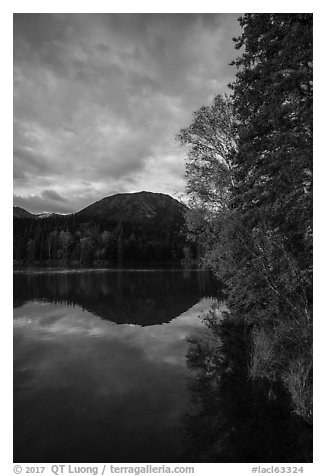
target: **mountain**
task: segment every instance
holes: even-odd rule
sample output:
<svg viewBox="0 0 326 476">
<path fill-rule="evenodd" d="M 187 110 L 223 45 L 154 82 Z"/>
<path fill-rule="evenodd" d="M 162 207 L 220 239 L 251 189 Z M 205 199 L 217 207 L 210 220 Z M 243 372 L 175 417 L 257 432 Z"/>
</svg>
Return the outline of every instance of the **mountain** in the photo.
<svg viewBox="0 0 326 476">
<path fill-rule="evenodd" d="M 70 214 L 82 219 L 106 219 L 112 221 L 118 221 L 128 223 L 145 223 L 156 222 L 160 224 L 177 220 L 183 217 L 187 207 L 167 194 L 156 193 L 143 191 L 142 192 L 118 194 L 106 197 L 86 207 L 75 214 Z M 56 213 L 45 212 L 40 214 L 33 214 L 22 208 L 18 207 L 13 207 L 13 214 L 14 218 L 39 218 L 60 217 L 69 216 Z"/>
<path fill-rule="evenodd" d="M 13 207 L 13 217 L 16 218 L 25 218 L 42 219 L 52 217 L 57 217 L 66 216 L 61 214 L 52 212 L 45 212 L 38 214 L 33 214 L 22 208 L 18 207 Z"/>
<path fill-rule="evenodd" d="M 18 207 L 13 207 L 13 217 L 16 218 L 35 218 L 38 216 L 36 215 L 31 213 L 22 208 Z"/>
<path fill-rule="evenodd" d="M 74 214 L 65 215 L 55 214 L 46 214 L 34 215 L 22 209 L 14 208 L 14 258 L 18 262 L 45 262 L 64 265 L 68 263 L 82 264 L 105 263 L 145 263 L 154 262 L 159 263 L 180 261 L 196 255 L 196 245 L 187 243 L 185 228 L 185 214 L 187 207 L 168 195 L 148 192 L 119 194 L 104 198 Z M 27 217 L 34 219 L 23 219 Z"/>
<path fill-rule="evenodd" d="M 104 198 L 85 208 L 75 214 L 77 217 L 109 219 L 109 220 L 118 221 L 129 223 L 145 223 L 154 222 L 162 224 L 178 220 L 182 218 L 186 209 L 185 205 L 174 199 L 170 196 L 165 194 L 148 192 L 142 191 L 142 192 L 118 194 Z"/>
</svg>

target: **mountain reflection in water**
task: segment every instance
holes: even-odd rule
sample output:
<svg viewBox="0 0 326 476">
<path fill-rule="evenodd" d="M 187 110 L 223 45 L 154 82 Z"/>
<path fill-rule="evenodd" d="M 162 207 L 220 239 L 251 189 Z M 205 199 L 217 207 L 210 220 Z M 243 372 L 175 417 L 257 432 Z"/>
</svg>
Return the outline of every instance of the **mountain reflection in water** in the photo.
<svg viewBox="0 0 326 476">
<path fill-rule="evenodd" d="M 291 414 L 287 396 L 281 389 L 264 382 L 253 382 L 248 379 L 248 364 L 250 357 L 250 343 L 243 324 L 225 318 L 212 320 L 206 328 L 199 316 L 209 311 L 217 300 L 223 300 L 221 289 L 206 272 L 186 270 L 147 271 L 117 270 L 14 273 L 14 463 L 25 463 L 156 462 L 308 462 L 312 460 L 312 432 L 310 427 Z"/>
<path fill-rule="evenodd" d="M 203 326 L 198 316 L 212 305 L 211 295 L 216 295 L 217 285 L 212 282 L 208 274 L 200 271 L 112 271 L 14 273 L 14 462 L 181 462 L 183 457 L 184 439 L 183 416 L 189 402 L 188 381 L 190 373 L 186 366 L 187 339 Z"/>
<path fill-rule="evenodd" d="M 37 299 L 55 303 L 61 303 L 77 305 L 104 319 L 121 324 L 136 324 L 146 326 L 168 322 L 197 303 L 202 296 L 216 296 L 217 290 L 217 284 L 213 282 L 208 272 L 183 269 L 185 270 L 142 270 L 94 270 L 82 272 L 61 272 L 18 273 L 14 274 L 14 307 L 20 306 L 26 302 Z"/>
</svg>

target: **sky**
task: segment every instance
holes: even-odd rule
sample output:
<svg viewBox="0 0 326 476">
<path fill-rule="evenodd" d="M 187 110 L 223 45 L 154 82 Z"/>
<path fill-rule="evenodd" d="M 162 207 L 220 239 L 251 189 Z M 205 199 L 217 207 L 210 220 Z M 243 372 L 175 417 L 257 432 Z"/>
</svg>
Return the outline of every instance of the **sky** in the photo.
<svg viewBox="0 0 326 476">
<path fill-rule="evenodd" d="M 238 54 L 231 39 L 241 34 L 237 19 L 241 14 L 14 14 L 14 149 L 13 160 L 14 182 L 14 204 L 34 213 L 49 212 L 69 213 L 77 211 L 102 198 L 117 193 L 135 192 L 144 190 L 169 194 L 176 197 L 185 191 L 184 175 L 186 151 L 175 139 L 179 130 L 191 123 L 193 111 L 210 104 L 215 94 L 229 92 L 227 84 L 234 79 L 235 67 L 228 65 Z"/>
</svg>

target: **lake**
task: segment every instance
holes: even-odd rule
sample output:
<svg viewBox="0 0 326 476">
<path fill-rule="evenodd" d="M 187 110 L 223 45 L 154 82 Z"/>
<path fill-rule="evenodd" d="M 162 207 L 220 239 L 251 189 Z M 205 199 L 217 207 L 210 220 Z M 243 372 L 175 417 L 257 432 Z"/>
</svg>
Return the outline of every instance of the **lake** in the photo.
<svg viewBox="0 0 326 476">
<path fill-rule="evenodd" d="M 14 273 L 14 462 L 173 462 L 184 461 L 185 442 L 184 417 L 189 404 L 189 380 L 192 374 L 187 365 L 188 338 L 202 331 L 203 325 L 199 316 L 211 307 L 219 288 L 207 272 L 199 270 L 54 270 L 24 270 Z"/>
<path fill-rule="evenodd" d="M 245 324 L 238 320 L 221 318 L 220 304 L 223 298 L 221 287 L 207 271 L 178 269 L 116 270 L 97 269 L 81 270 L 39 270 L 14 271 L 14 462 L 34 463 L 145 462 L 312 462 L 312 428 L 292 413 L 288 393 L 275 382 L 248 380 L 248 370 L 251 357 L 251 344 Z M 215 307 L 214 323 L 210 330 L 203 319 Z"/>
</svg>

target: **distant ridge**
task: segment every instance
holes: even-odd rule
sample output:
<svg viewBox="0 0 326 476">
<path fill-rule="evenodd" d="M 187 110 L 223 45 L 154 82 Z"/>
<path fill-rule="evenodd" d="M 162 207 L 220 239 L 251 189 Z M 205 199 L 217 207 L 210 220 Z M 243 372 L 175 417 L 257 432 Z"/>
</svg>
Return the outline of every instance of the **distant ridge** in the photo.
<svg viewBox="0 0 326 476">
<path fill-rule="evenodd" d="M 75 215 L 81 217 L 98 218 L 131 223 L 141 223 L 153 221 L 159 221 L 161 222 L 172 221 L 183 216 L 187 207 L 177 200 L 166 194 L 143 191 L 140 192 L 116 194 L 115 195 L 106 197 L 79 211 Z"/>
<path fill-rule="evenodd" d="M 14 205 L 13 210 L 13 214 L 14 218 L 37 218 L 37 215 L 31 213 L 24 209 L 20 207 L 15 207 Z"/>
<path fill-rule="evenodd" d="M 86 207 L 73 215 L 79 218 L 92 219 L 104 219 L 129 223 L 141 223 L 158 222 L 162 224 L 173 221 L 178 220 L 183 217 L 187 207 L 177 200 L 166 194 L 143 191 L 140 192 L 115 194 L 111 196 L 106 197 Z M 60 217 L 67 216 L 57 213 L 47 213 L 33 214 L 20 207 L 13 207 L 13 214 L 14 218 L 23 218 L 44 219 L 54 217 Z"/>
<path fill-rule="evenodd" d="M 35 214 L 31 213 L 24 209 L 20 207 L 15 207 L 14 205 L 13 210 L 13 217 L 16 218 L 25 218 L 38 219 L 42 219 L 57 216 L 64 216 L 61 214 L 50 212 L 44 212 L 39 214 Z"/>
</svg>

